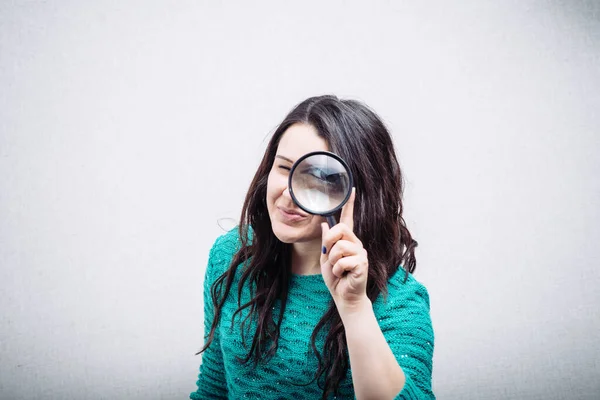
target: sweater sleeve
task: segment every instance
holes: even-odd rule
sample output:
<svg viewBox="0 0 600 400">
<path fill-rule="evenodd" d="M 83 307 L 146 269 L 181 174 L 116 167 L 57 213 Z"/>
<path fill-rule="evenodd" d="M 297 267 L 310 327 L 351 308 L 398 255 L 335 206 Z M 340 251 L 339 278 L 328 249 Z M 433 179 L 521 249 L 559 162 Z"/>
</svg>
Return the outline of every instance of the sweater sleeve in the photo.
<svg viewBox="0 0 600 400">
<path fill-rule="evenodd" d="M 402 391 L 396 396 L 396 400 L 436 399 L 431 387 L 432 369 L 432 361 L 434 346 L 434 335 L 430 315 L 429 297 L 426 288 L 418 282 L 410 275 L 404 283 L 404 270 L 400 269 L 389 282 L 387 300 L 383 302 L 383 312 L 378 317 L 381 330 L 405 375 L 406 381 Z"/>
<path fill-rule="evenodd" d="M 197 391 L 190 394 L 190 399 L 194 400 L 215 399 L 227 399 L 227 392 L 226 379 L 220 342 L 220 336 L 218 327 L 216 328 L 213 340 L 209 347 L 202 354 L 202 359 L 197 384 Z M 219 238 L 210 251 L 208 264 L 206 270 L 203 288 L 204 314 L 204 326 L 205 340 L 208 338 L 214 317 L 214 308 L 211 293 L 211 289 L 212 285 L 222 272 L 218 266 L 222 261 L 219 252 Z"/>
</svg>

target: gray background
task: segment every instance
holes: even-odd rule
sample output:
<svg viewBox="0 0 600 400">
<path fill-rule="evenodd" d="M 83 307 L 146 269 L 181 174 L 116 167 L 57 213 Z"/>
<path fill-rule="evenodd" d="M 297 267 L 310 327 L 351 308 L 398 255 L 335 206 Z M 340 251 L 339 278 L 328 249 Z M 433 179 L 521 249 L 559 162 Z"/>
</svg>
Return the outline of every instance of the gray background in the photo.
<svg viewBox="0 0 600 400">
<path fill-rule="evenodd" d="M 237 218 L 244 195 L 271 132 L 293 105 L 311 95 L 330 93 L 365 101 L 384 118 L 394 135 L 407 182 L 406 219 L 419 244 L 416 278 L 429 288 L 435 332 L 434 387 L 439 399 L 600 399 L 600 320 L 600 1 L 434 1 L 223 2 L 3 1 L 0 5 L 0 371 L 0 398 L 97 399 L 185 398 L 194 389 L 200 357 L 194 356 L 202 342 L 202 281 L 209 247 L 222 230 L 215 221 L 225 217 Z"/>
</svg>

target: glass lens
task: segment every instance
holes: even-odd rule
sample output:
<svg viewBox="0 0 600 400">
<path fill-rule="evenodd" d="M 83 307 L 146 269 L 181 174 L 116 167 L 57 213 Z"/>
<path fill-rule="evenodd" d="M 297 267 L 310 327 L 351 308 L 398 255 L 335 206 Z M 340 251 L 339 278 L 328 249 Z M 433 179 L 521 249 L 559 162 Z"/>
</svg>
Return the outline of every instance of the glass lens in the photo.
<svg viewBox="0 0 600 400">
<path fill-rule="evenodd" d="M 297 200 L 301 206 L 317 214 L 325 214 L 333 210 L 342 204 L 351 188 L 348 172 L 340 162 L 334 158 L 323 154 L 316 154 L 308 157 L 301 161 L 295 168 L 291 181 L 292 190 Z"/>
</svg>

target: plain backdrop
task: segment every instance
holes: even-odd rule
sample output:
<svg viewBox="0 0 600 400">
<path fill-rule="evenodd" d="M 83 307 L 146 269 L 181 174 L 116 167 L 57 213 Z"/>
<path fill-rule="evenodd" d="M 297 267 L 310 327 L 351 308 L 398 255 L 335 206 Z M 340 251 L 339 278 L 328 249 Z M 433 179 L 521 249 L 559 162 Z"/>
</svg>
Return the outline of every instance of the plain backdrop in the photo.
<svg viewBox="0 0 600 400">
<path fill-rule="evenodd" d="M 428 287 L 436 336 L 433 383 L 438 399 L 600 399 L 600 2 L 579 0 L 433 1 L 7 1 L 0 2 L 0 399 L 185 399 L 194 389 L 201 357 L 193 355 L 202 346 L 202 284 L 209 247 L 223 231 L 216 222 L 237 220 L 245 193 L 272 131 L 294 105 L 312 95 L 329 94 L 362 100 L 378 112 L 392 132 L 406 180 L 405 218 L 419 245 L 416 278 Z"/>
</svg>

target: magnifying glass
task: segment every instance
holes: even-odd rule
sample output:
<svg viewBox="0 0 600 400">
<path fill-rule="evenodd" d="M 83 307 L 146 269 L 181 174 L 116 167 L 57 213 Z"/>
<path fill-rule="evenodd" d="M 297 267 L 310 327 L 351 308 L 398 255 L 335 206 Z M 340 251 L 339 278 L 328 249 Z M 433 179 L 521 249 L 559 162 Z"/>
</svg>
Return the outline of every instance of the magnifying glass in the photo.
<svg viewBox="0 0 600 400">
<path fill-rule="evenodd" d="M 336 224 L 334 214 L 340 210 L 350 197 L 353 185 L 352 175 L 349 168 L 343 159 L 334 153 L 323 151 L 316 151 L 304 155 L 295 162 L 290 170 L 288 186 L 292 199 L 297 206 L 306 212 L 315 215 L 325 216 L 330 227 Z"/>
</svg>

